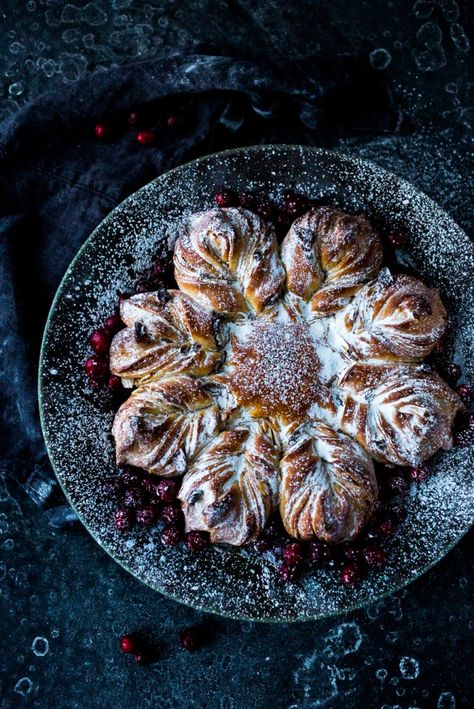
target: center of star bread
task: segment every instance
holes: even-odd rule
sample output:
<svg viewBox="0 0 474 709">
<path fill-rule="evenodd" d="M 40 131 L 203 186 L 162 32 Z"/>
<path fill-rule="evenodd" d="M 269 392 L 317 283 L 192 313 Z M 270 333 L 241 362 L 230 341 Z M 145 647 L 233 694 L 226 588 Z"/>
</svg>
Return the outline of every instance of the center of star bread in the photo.
<svg viewBox="0 0 474 709">
<path fill-rule="evenodd" d="M 235 326 L 231 339 L 232 350 L 230 359 L 229 385 L 239 404 L 255 418 L 262 417 L 278 417 L 286 423 L 303 421 L 317 416 L 318 409 L 323 408 L 329 409 L 332 405 L 329 390 L 321 380 L 322 367 L 318 351 L 318 343 L 311 334 L 309 326 L 304 323 L 259 322 Z"/>
</svg>

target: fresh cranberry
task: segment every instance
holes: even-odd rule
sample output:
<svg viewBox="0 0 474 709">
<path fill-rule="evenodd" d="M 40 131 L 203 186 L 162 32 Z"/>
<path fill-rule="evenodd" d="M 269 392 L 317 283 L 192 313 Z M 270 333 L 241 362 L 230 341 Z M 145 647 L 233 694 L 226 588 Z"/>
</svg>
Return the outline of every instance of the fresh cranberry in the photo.
<svg viewBox="0 0 474 709">
<path fill-rule="evenodd" d="M 144 131 L 139 131 L 136 137 L 137 142 L 143 146 L 148 146 L 152 145 L 155 139 L 155 135 L 152 131 L 148 130 L 142 130 Z"/>
<path fill-rule="evenodd" d="M 291 567 L 297 565 L 301 561 L 303 554 L 303 549 L 301 543 L 290 543 L 285 546 L 283 550 L 283 560 L 285 564 Z"/>
<path fill-rule="evenodd" d="M 235 205 L 237 201 L 237 197 L 235 193 L 230 190 L 224 189 L 217 193 L 214 198 L 216 203 L 219 207 L 224 208 L 230 207 Z"/>
<path fill-rule="evenodd" d="M 407 482 L 405 480 L 402 475 L 389 475 L 384 481 L 386 487 L 392 494 L 396 495 L 400 495 L 406 492 L 408 488 Z"/>
<path fill-rule="evenodd" d="M 104 328 L 98 328 L 91 334 L 90 339 L 90 344 L 93 350 L 98 354 L 104 354 L 108 352 L 110 347 L 110 336 Z"/>
<path fill-rule="evenodd" d="M 153 661 L 153 656 L 148 648 L 138 649 L 135 654 L 134 658 L 137 665 L 143 666 L 148 664 Z"/>
<path fill-rule="evenodd" d="M 186 123 L 186 120 L 184 116 L 179 114 L 169 114 L 166 119 L 166 122 L 169 128 L 176 129 L 184 127 Z"/>
<path fill-rule="evenodd" d="M 156 520 L 156 509 L 151 505 L 147 505 L 137 509 L 136 514 L 136 521 L 140 524 L 146 527 L 152 527 Z"/>
<path fill-rule="evenodd" d="M 115 524 L 116 528 L 120 531 L 127 531 L 131 529 L 133 525 L 134 521 L 134 514 L 131 509 L 123 508 L 119 508 L 115 513 Z"/>
<path fill-rule="evenodd" d="M 197 551 L 201 551 L 208 545 L 209 541 L 209 535 L 204 532 L 198 530 L 189 532 L 186 536 L 186 544 L 189 550 L 193 552 Z"/>
<path fill-rule="evenodd" d="M 341 557 L 344 561 L 355 562 L 359 561 L 360 557 L 360 550 L 353 546 L 348 545 L 340 548 L 339 552 Z"/>
<path fill-rule="evenodd" d="M 145 477 L 142 482 L 142 486 L 145 491 L 151 495 L 156 495 L 156 490 L 157 482 L 151 475 Z"/>
<path fill-rule="evenodd" d="M 375 545 L 370 545 L 372 546 L 367 546 L 362 549 L 362 557 L 364 561 L 368 567 L 375 570 L 380 571 L 384 568 L 386 560 L 386 556 L 383 549 Z"/>
<path fill-rule="evenodd" d="M 329 545 L 324 542 L 318 541 L 313 541 L 309 543 L 308 554 L 308 558 L 312 564 L 317 565 L 328 563 L 332 559 L 333 555 Z"/>
<path fill-rule="evenodd" d="M 425 465 L 421 465 L 416 467 L 412 467 L 408 469 L 408 473 L 409 479 L 415 482 L 422 482 L 428 479 L 430 474 L 428 469 Z"/>
<path fill-rule="evenodd" d="M 84 368 L 88 376 L 90 382 L 93 386 L 97 387 L 104 383 L 104 380 L 108 372 L 108 366 L 106 360 L 95 355 L 88 358 L 84 364 Z"/>
<path fill-rule="evenodd" d="M 130 126 L 135 126 L 138 124 L 139 120 L 139 115 L 137 111 L 132 111 L 128 114 L 127 121 Z"/>
<path fill-rule="evenodd" d="M 394 514 L 389 512 L 385 512 L 385 513 L 381 515 L 376 526 L 376 529 L 379 534 L 383 536 L 389 536 L 395 532 L 396 528 L 396 520 Z"/>
<path fill-rule="evenodd" d="M 393 515 L 397 523 L 403 522 L 407 518 L 407 513 L 406 509 L 400 501 L 400 498 L 395 501 L 391 502 L 389 506 L 386 507 L 386 511 Z"/>
<path fill-rule="evenodd" d="M 177 524 L 182 521 L 183 513 L 178 505 L 169 504 L 169 505 L 164 506 L 161 512 L 161 517 L 163 521 L 167 524 Z"/>
<path fill-rule="evenodd" d="M 135 635 L 127 634 L 120 637 L 120 649 L 125 653 L 134 653 L 137 649 L 137 638 Z"/>
<path fill-rule="evenodd" d="M 278 567 L 277 573 L 279 580 L 286 583 L 288 582 L 293 583 L 297 582 L 300 578 L 302 573 L 302 564 L 291 565 L 291 566 L 284 562 Z"/>
<path fill-rule="evenodd" d="M 131 487 L 125 492 L 124 499 L 124 503 L 125 507 L 137 508 L 143 505 L 144 501 L 143 491 L 138 487 Z"/>
<path fill-rule="evenodd" d="M 118 391 L 122 389 L 122 383 L 120 377 L 110 374 L 107 383 L 108 388 L 112 391 Z"/>
<path fill-rule="evenodd" d="M 180 643 L 182 648 L 188 651 L 193 651 L 198 649 L 201 644 L 201 635 L 198 628 L 189 628 L 181 632 L 180 638 Z"/>
<path fill-rule="evenodd" d="M 132 466 L 127 466 L 122 469 L 122 473 L 121 477 L 122 481 L 125 486 L 131 486 L 135 485 L 143 480 L 142 476 L 140 472 L 137 468 L 133 468 Z"/>
<path fill-rule="evenodd" d="M 104 123 L 99 123 L 95 125 L 94 132 L 96 137 L 101 140 L 106 140 L 110 138 L 111 134 L 111 133 L 110 129 L 108 125 Z"/>
<path fill-rule="evenodd" d="M 460 384 L 456 390 L 461 399 L 464 404 L 468 405 L 472 398 L 472 389 L 470 385 L 466 384 Z"/>
<path fill-rule="evenodd" d="M 263 219 L 267 221 L 271 221 L 274 215 L 275 211 L 274 205 L 270 202 L 263 202 L 257 206 L 256 210 L 259 215 Z"/>
<path fill-rule="evenodd" d="M 124 327 L 124 325 L 119 315 L 117 314 L 113 314 L 106 319 L 104 323 L 104 328 L 105 332 L 109 335 L 113 335 L 115 334 Z"/>
<path fill-rule="evenodd" d="M 354 586 L 361 582 L 363 577 L 362 572 L 360 566 L 354 562 L 350 562 L 344 566 L 341 572 L 341 582 L 346 586 Z"/>
<path fill-rule="evenodd" d="M 175 545 L 182 540 L 183 535 L 181 530 L 178 526 L 174 525 L 170 525 L 163 530 L 161 534 L 161 538 L 163 543 L 170 546 Z"/>
<path fill-rule="evenodd" d="M 122 489 L 122 480 L 118 477 L 107 477 L 102 483 L 102 491 L 108 496 L 113 496 L 118 494 Z"/>
<path fill-rule="evenodd" d="M 388 239 L 391 244 L 394 248 L 403 248 L 406 243 L 406 235 L 399 231 L 391 231 L 388 235 Z"/>
<path fill-rule="evenodd" d="M 175 480 L 167 479 L 162 479 L 156 486 L 156 494 L 159 499 L 164 502 L 171 502 L 175 500 L 177 496 L 178 492 L 178 485 Z"/>
<path fill-rule="evenodd" d="M 445 374 L 448 379 L 453 383 L 457 382 L 461 375 L 462 371 L 460 366 L 453 362 L 446 365 Z"/>
</svg>

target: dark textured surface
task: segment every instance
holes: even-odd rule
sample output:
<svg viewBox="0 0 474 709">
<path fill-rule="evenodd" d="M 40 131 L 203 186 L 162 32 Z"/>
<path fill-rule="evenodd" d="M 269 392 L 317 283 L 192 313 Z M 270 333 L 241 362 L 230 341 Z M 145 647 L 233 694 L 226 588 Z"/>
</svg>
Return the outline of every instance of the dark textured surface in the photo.
<svg viewBox="0 0 474 709">
<path fill-rule="evenodd" d="M 178 629 L 204 620 L 197 614 L 166 600 L 135 581 L 101 551 L 84 530 L 56 531 L 13 479 L 17 463 L 15 456 L 5 468 L 0 496 L 3 616 L 1 696 L 4 706 L 73 707 L 117 705 L 179 707 L 299 707 L 451 707 L 472 705 L 474 687 L 471 674 L 473 618 L 470 535 L 435 569 L 400 594 L 371 609 L 338 620 L 278 628 L 212 619 L 210 644 L 197 655 L 185 655 L 177 646 Z M 46 89 L 61 87 L 92 69 L 209 45 L 205 50 L 234 55 L 300 57 L 320 49 L 326 53 L 358 51 L 378 67 L 385 66 L 399 103 L 412 123 L 410 133 L 381 135 L 326 130 L 323 134 L 289 125 L 284 138 L 349 150 L 405 177 L 432 196 L 472 235 L 474 220 L 469 178 L 472 161 L 469 138 L 472 130 L 473 109 L 471 72 L 472 56 L 460 28 L 469 28 L 469 4 L 446 0 L 387 3 L 281 3 L 223 2 L 138 3 L 125 0 L 73 4 L 31 1 L 23 3 L 3 2 L 0 44 L 4 90 L 3 116 Z M 124 630 L 148 625 L 163 646 L 163 660 L 153 668 L 140 669 L 117 651 L 117 636 Z M 419 675 L 411 680 L 401 674 L 404 656 L 419 662 Z M 31 646 L 37 635 L 49 639 L 49 653 L 36 657 Z M 37 436 L 36 412 L 23 409 L 23 425 Z M 43 312 L 53 294 L 39 291 Z M 29 276 L 20 272 L 20 285 Z M 42 322 L 29 324 L 39 330 Z"/>
</svg>

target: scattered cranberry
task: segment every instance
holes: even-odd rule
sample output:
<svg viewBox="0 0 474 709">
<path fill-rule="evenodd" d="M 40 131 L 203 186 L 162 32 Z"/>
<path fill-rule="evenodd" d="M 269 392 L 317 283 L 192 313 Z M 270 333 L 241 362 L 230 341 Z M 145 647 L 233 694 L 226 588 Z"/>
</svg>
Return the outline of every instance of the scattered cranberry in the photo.
<svg viewBox="0 0 474 709">
<path fill-rule="evenodd" d="M 396 528 L 396 520 L 394 515 L 389 512 L 384 513 L 386 514 L 381 515 L 380 519 L 377 524 L 376 528 L 379 534 L 383 536 L 389 536 L 395 532 Z"/>
<path fill-rule="evenodd" d="M 156 509 L 151 505 L 147 505 L 136 510 L 136 521 L 140 524 L 146 527 L 152 527 L 156 520 Z"/>
<path fill-rule="evenodd" d="M 360 558 L 360 551 L 356 547 L 348 545 L 340 548 L 340 553 L 342 557 L 345 561 L 354 562 L 358 562 Z"/>
<path fill-rule="evenodd" d="M 162 530 L 161 538 L 163 543 L 170 546 L 175 545 L 182 539 L 182 532 L 180 528 L 175 525 L 171 525 Z"/>
<path fill-rule="evenodd" d="M 257 213 L 261 216 L 261 218 L 267 221 L 271 221 L 275 213 L 275 209 L 273 204 L 269 202 L 265 202 L 258 205 L 256 209 Z"/>
<path fill-rule="evenodd" d="M 314 541 L 309 544 L 308 557 L 311 563 L 315 565 L 323 564 L 329 562 L 332 558 L 332 552 L 328 544 L 318 541 Z"/>
<path fill-rule="evenodd" d="M 171 504 L 164 506 L 161 512 L 161 517 L 163 521 L 167 524 L 178 524 L 182 519 L 182 512 L 179 506 Z"/>
<path fill-rule="evenodd" d="M 405 520 L 407 516 L 407 512 L 405 508 L 401 503 L 399 499 L 395 502 L 391 502 L 389 506 L 385 509 L 393 515 L 397 523 L 401 523 Z"/>
<path fill-rule="evenodd" d="M 460 384 L 456 390 L 461 399 L 464 404 L 468 405 L 472 398 L 472 389 L 470 385 L 466 384 Z"/>
<path fill-rule="evenodd" d="M 453 383 L 457 382 L 461 375 L 462 371 L 460 366 L 455 363 L 451 362 L 446 366 L 445 370 L 445 374 L 448 379 Z"/>
<path fill-rule="evenodd" d="M 124 498 L 124 503 L 125 507 L 137 508 L 143 505 L 144 501 L 143 493 L 141 489 L 137 487 L 130 487 L 126 492 Z"/>
<path fill-rule="evenodd" d="M 380 571 L 384 568 L 386 560 L 386 556 L 383 549 L 375 545 L 367 546 L 362 550 L 362 557 L 367 566 L 371 569 L 378 571 Z"/>
<path fill-rule="evenodd" d="M 406 492 L 408 487 L 407 483 L 402 475 L 390 475 L 384 481 L 385 485 L 390 492 L 395 495 L 400 495 Z"/>
<path fill-rule="evenodd" d="M 108 387 L 111 391 L 117 391 L 121 389 L 122 389 L 122 383 L 120 377 L 111 374 L 108 379 L 107 383 Z"/>
<path fill-rule="evenodd" d="M 403 248 L 406 243 L 406 235 L 401 232 L 397 231 L 391 231 L 388 235 L 388 239 L 394 248 Z"/>
<path fill-rule="evenodd" d="M 98 354 L 104 354 L 108 352 L 110 347 L 110 336 L 104 328 L 98 328 L 91 334 L 90 339 L 90 343 L 93 350 Z"/>
<path fill-rule="evenodd" d="M 177 114 L 171 114 L 166 117 L 166 122 L 169 128 L 176 129 L 184 127 L 186 121 L 183 115 Z"/>
<path fill-rule="evenodd" d="M 288 582 L 293 583 L 297 582 L 300 578 L 302 573 L 302 565 L 300 564 L 293 565 L 291 566 L 284 562 L 280 566 L 277 572 L 279 580 L 286 583 Z"/>
<path fill-rule="evenodd" d="M 124 485 L 129 486 L 135 485 L 141 481 L 142 481 L 142 476 L 139 471 L 139 470 L 130 466 L 123 468 L 121 479 Z"/>
<path fill-rule="evenodd" d="M 237 200 L 234 191 L 224 189 L 215 195 L 215 201 L 218 206 L 222 208 L 230 207 L 235 205 Z"/>
<path fill-rule="evenodd" d="M 167 502 L 171 502 L 175 500 L 177 496 L 178 492 L 178 486 L 175 480 L 168 479 L 164 479 L 159 482 L 156 486 L 156 494 L 158 498 L 162 501 Z"/>
<path fill-rule="evenodd" d="M 138 132 L 136 138 L 137 142 L 143 146 L 150 146 L 155 141 L 155 135 L 152 131 L 146 130 Z"/>
<path fill-rule="evenodd" d="M 188 651 L 192 651 L 196 650 L 200 647 L 201 643 L 200 631 L 196 628 L 188 628 L 181 633 L 180 638 L 180 643 L 182 648 Z"/>
<path fill-rule="evenodd" d="M 104 123 L 99 123 L 95 125 L 94 132 L 96 137 L 101 140 L 106 140 L 110 138 L 111 133 L 110 129 L 108 125 Z"/>
<path fill-rule="evenodd" d="M 301 560 L 303 555 L 303 551 L 301 543 L 289 543 L 284 547 L 283 552 L 283 559 L 285 564 L 290 567 L 296 566 Z"/>
<path fill-rule="evenodd" d="M 361 582 L 363 577 L 360 567 L 356 562 L 350 562 L 344 566 L 341 572 L 341 582 L 346 586 L 354 586 Z"/>
<path fill-rule="evenodd" d="M 144 490 L 148 493 L 152 495 L 156 494 L 156 490 L 157 482 L 153 477 L 154 476 L 149 475 L 144 478 L 142 482 L 142 486 Z"/>
<path fill-rule="evenodd" d="M 137 649 L 137 640 L 136 636 L 129 634 L 125 634 L 120 639 L 120 649 L 125 653 L 134 653 Z"/>
<path fill-rule="evenodd" d="M 257 204 L 257 198 L 255 194 L 250 192 L 244 192 L 239 195 L 238 200 L 240 206 L 247 209 L 251 210 L 255 208 Z"/>
<path fill-rule="evenodd" d="M 425 466 L 421 465 L 416 467 L 412 467 L 408 469 L 408 475 L 410 479 L 415 482 L 423 482 L 429 478 L 429 469 Z"/>
<path fill-rule="evenodd" d="M 108 366 L 106 361 L 100 357 L 95 355 L 88 358 L 84 364 L 84 368 L 89 378 L 91 384 L 96 387 L 102 384 L 108 372 Z"/>
<path fill-rule="evenodd" d="M 124 327 L 123 323 L 118 313 L 110 316 L 105 320 L 104 325 L 104 329 L 107 334 L 113 335 Z"/>
<path fill-rule="evenodd" d="M 189 550 L 193 552 L 197 551 L 201 551 L 208 545 L 209 541 L 209 537 L 205 532 L 199 531 L 190 531 L 186 536 L 186 543 Z"/>
<path fill-rule="evenodd" d="M 115 524 L 116 528 L 120 531 L 128 531 L 132 528 L 134 520 L 134 515 L 132 509 L 123 508 L 119 508 L 115 513 Z"/>
<path fill-rule="evenodd" d="M 135 126 L 138 124 L 139 120 L 139 116 L 138 112 L 134 111 L 132 111 L 128 114 L 127 121 L 130 126 Z"/>
</svg>

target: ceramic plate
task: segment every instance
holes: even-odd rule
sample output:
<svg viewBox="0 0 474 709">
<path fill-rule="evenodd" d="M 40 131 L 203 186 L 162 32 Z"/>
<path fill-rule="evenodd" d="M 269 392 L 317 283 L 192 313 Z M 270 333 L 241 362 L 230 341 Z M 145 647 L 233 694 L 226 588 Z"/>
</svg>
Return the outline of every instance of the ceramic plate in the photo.
<svg viewBox="0 0 474 709">
<path fill-rule="evenodd" d="M 114 447 L 110 431 L 114 413 L 109 396 L 93 391 L 85 382 L 82 365 L 89 353 L 88 334 L 114 310 L 118 290 L 127 292 L 160 253 L 172 252 L 178 224 L 192 212 L 212 207 L 214 193 L 223 186 L 239 191 L 261 190 L 276 198 L 291 187 L 313 198 L 323 198 L 350 211 L 360 211 L 402 230 L 408 235 L 410 259 L 423 278 L 438 289 L 455 321 L 456 358 L 472 381 L 473 354 L 471 333 L 474 320 L 474 248 L 464 232 L 429 198 L 395 176 L 370 163 L 349 156 L 301 146 L 257 146 L 210 155 L 177 168 L 156 179 L 119 205 L 94 231 L 71 264 L 58 291 L 48 319 L 41 354 L 39 391 L 43 430 L 52 464 L 68 499 L 93 537 L 121 565 L 149 586 L 181 602 L 219 614 L 252 620 L 285 621 L 308 620 L 339 613 L 368 603 L 409 583 L 442 558 L 469 528 L 473 514 L 474 448 L 457 448 L 438 456 L 430 463 L 434 473 L 428 481 L 412 488 L 407 499 L 408 518 L 387 545 L 389 562 L 383 574 L 373 575 L 350 591 L 341 585 L 336 572 L 319 570 L 305 576 L 298 585 L 277 583 L 275 558 L 249 550 L 213 546 L 196 555 L 189 555 L 184 545 L 166 547 L 161 544 L 158 530 L 120 533 L 114 528 L 113 505 L 101 491 L 101 480 L 114 472 Z"/>
</svg>

